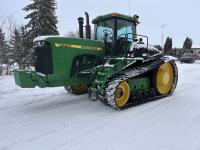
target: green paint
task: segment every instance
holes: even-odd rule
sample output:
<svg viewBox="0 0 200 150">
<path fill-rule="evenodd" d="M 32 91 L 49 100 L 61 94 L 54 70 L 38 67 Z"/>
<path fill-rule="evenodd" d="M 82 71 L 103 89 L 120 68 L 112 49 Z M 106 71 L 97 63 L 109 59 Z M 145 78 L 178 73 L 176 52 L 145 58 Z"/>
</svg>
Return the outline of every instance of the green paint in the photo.
<svg viewBox="0 0 200 150">
<path fill-rule="evenodd" d="M 69 48 L 55 47 L 55 43 L 65 44 L 82 45 L 87 46 L 91 46 L 103 48 L 103 43 L 101 42 L 83 39 L 67 38 L 50 38 L 46 40 L 51 43 L 52 47 L 53 58 L 53 62 L 54 74 L 47 77 L 50 82 L 52 80 L 59 79 L 67 82 L 70 78 L 71 69 L 74 58 L 79 55 L 92 55 L 101 56 L 103 53 L 103 51 L 97 51 L 86 49 Z"/>
<path fill-rule="evenodd" d="M 77 80 L 77 77 L 72 77 L 71 74 L 73 60 L 78 56 L 86 55 L 89 56 L 97 56 L 99 57 L 103 55 L 103 43 L 99 41 L 83 39 L 73 38 L 50 37 L 49 37 L 44 40 L 45 41 L 50 43 L 52 48 L 53 64 L 53 74 L 51 75 L 46 75 L 46 76 L 32 71 L 20 70 L 15 70 L 15 76 L 16 84 L 17 84 L 22 87 L 28 88 L 32 88 L 36 86 L 43 87 L 53 87 L 64 86 L 80 84 L 81 82 Z M 73 45 L 73 48 L 69 47 L 69 45 Z M 79 80 L 85 80 L 84 78 L 80 78 Z M 84 83 L 88 83 L 89 81 L 88 82 L 84 82 Z"/>
<path fill-rule="evenodd" d="M 100 69 L 99 69 L 95 79 L 92 85 L 91 89 L 94 90 L 101 90 L 104 86 L 104 85 L 108 79 L 109 78 L 118 73 L 129 66 L 135 63 L 137 61 L 133 59 L 127 59 L 129 60 L 123 59 L 113 58 L 109 58 L 105 66 L 100 67 Z"/>
<path fill-rule="evenodd" d="M 15 83 L 23 88 L 34 88 L 35 86 L 35 84 L 33 80 L 32 79 L 32 72 L 28 71 L 20 70 L 14 70 L 14 73 Z"/>
<path fill-rule="evenodd" d="M 114 75 L 136 62 L 136 60 L 132 59 L 116 58 L 112 56 L 108 57 L 107 62 L 105 66 L 100 66 L 98 60 L 88 61 L 88 58 L 96 57 L 98 58 L 103 57 L 105 52 L 104 47 L 104 43 L 100 41 L 85 39 L 74 38 L 60 37 L 41 37 L 36 40 L 35 43 L 42 42 L 47 42 L 51 45 L 52 51 L 53 74 L 45 75 L 38 73 L 34 71 L 20 70 L 15 70 L 14 72 L 16 84 L 24 88 L 34 88 L 35 86 L 44 87 L 51 87 L 68 86 L 84 84 L 91 86 L 91 89 L 99 90 L 103 88 L 107 80 Z M 100 16 L 93 20 L 93 23 L 98 23 L 99 21 L 103 21 L 113 17 L 115 17 L 129 21 L 138 24 L 137 16 L 132 17 L 120 14 L 111 14 Z M 79 65 L 76 65 L 76 60 L 81 60 L 83 66 L 80 70 Z M 136 83 L 130 83 L 133 85 Z"/>
<path fill-rule="evenodd" d="M 148 78 L 139 78 L 131 80 L 127 83 L 129 83 L 130 88 L 132 92 L 136 92 L 140 90 L 148 90 L 150 87 L 150 79 Z"/>
</svg>

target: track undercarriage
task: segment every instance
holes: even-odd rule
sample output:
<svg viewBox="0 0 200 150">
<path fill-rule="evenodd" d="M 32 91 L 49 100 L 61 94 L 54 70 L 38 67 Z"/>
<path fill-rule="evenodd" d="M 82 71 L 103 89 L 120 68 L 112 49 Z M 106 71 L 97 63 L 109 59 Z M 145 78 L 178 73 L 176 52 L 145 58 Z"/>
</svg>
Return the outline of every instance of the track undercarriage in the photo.
<svg viewBox="0 0 200 150">
<path fill-rule="evenodd" d="M 170 96 L 174 91 L 176 87 L 178 79 L 178 72 L 177 67 L 174 61 L 172 60 L 158 59 L 158 60 L 150 62 L 142 63 L 137 63 L 121 71 L 108 79 L 105 84 L 103 89 L 96 90 L 95 94 L 90 91 L 90 100 L 92 96 L 93 99 L 99 100 L 103 103 L 112 107 L 116 109 L 122 109 L 141 104 L 150 101 L 156 100 L 165 97 Z M 173 80 L 169 88 L 163 92 L 163 90 L 159 91 L 158 82 L 158 72 L 162 65 L 165 65 L 168 64 L 172 66 L 173 70 L 173 76 L 172 80 Z M 127 90 L 128 84 L 131 80 L 132 81 L 136 79 L 144 78 L 145 77 L 149 77 L 150 81 L 150 85 L 148 89 L 144 89 L 142 88 L 138 90 Z M 163 78 L 168 78 L 166 73 L 163 74 Z M 161 79 L 165 82 L 166 79 Z"/>
</svg>

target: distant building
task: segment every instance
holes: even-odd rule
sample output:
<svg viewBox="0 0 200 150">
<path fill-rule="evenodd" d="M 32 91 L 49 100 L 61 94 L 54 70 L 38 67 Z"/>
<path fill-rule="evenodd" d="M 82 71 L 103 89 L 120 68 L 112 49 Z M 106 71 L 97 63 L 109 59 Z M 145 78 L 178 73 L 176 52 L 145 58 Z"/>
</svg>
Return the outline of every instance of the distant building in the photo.
<svg viewBox="0 0 200 150">
<path fill-rule="evenodd" d="M 200 48 L 195 48 L 187 49 L 179 48 L 175 48 L 171 50 L 170 51 L 170 55 L 171 55 L 175 56 L 179 58 L 182 57 L 183 54 L 186 53 L 194 53 L 195 56 L 199 59 L 200 59 Z"/>
</svg>

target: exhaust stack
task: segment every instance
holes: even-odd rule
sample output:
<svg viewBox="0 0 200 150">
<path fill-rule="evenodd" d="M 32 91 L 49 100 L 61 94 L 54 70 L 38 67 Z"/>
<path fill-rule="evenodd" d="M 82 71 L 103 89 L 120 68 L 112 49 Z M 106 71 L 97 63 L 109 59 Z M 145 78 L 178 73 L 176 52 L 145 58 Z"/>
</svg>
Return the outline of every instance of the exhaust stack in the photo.
<svg viewBox="0 0 200 150">
<path fill-rule="evenodd" d="M 86 29 L 86 39 L 91 39 L 91 28 L 90 24 L 89 15 L 86 11 L 85 13 L 86 17 L 86 27 L 85 25 Z"/>
<path fill-rule="evenodd" d="M 83 38 L 83 30 L 84 18 L 83 17 L 79 17 L 78 19 L 79 27 L 79 38 Z"/>
</svg>

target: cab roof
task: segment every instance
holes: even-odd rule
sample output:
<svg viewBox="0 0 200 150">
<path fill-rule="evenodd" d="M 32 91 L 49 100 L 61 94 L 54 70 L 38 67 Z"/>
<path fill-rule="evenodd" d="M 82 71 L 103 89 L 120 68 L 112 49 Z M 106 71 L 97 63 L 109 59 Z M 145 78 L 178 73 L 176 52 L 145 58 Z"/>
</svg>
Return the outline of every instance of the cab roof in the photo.
<svg viewBox="0 0 200 150">
<path fill-rule="evenodd" d="M 109 13 L 111 14 L 102 15 L 104 16 L 99 16 L 92 21 L 93 24 L 96 24 L 102 21 L 110 19 L 115 18 L 123 19 L 128 21 L 133 22 L 137 24 L 139 24 L 138 18 L 140 17 L 136 15 L 133 16 L 133 17 L 125 15 L 118 13 Z"/>
</svg>

